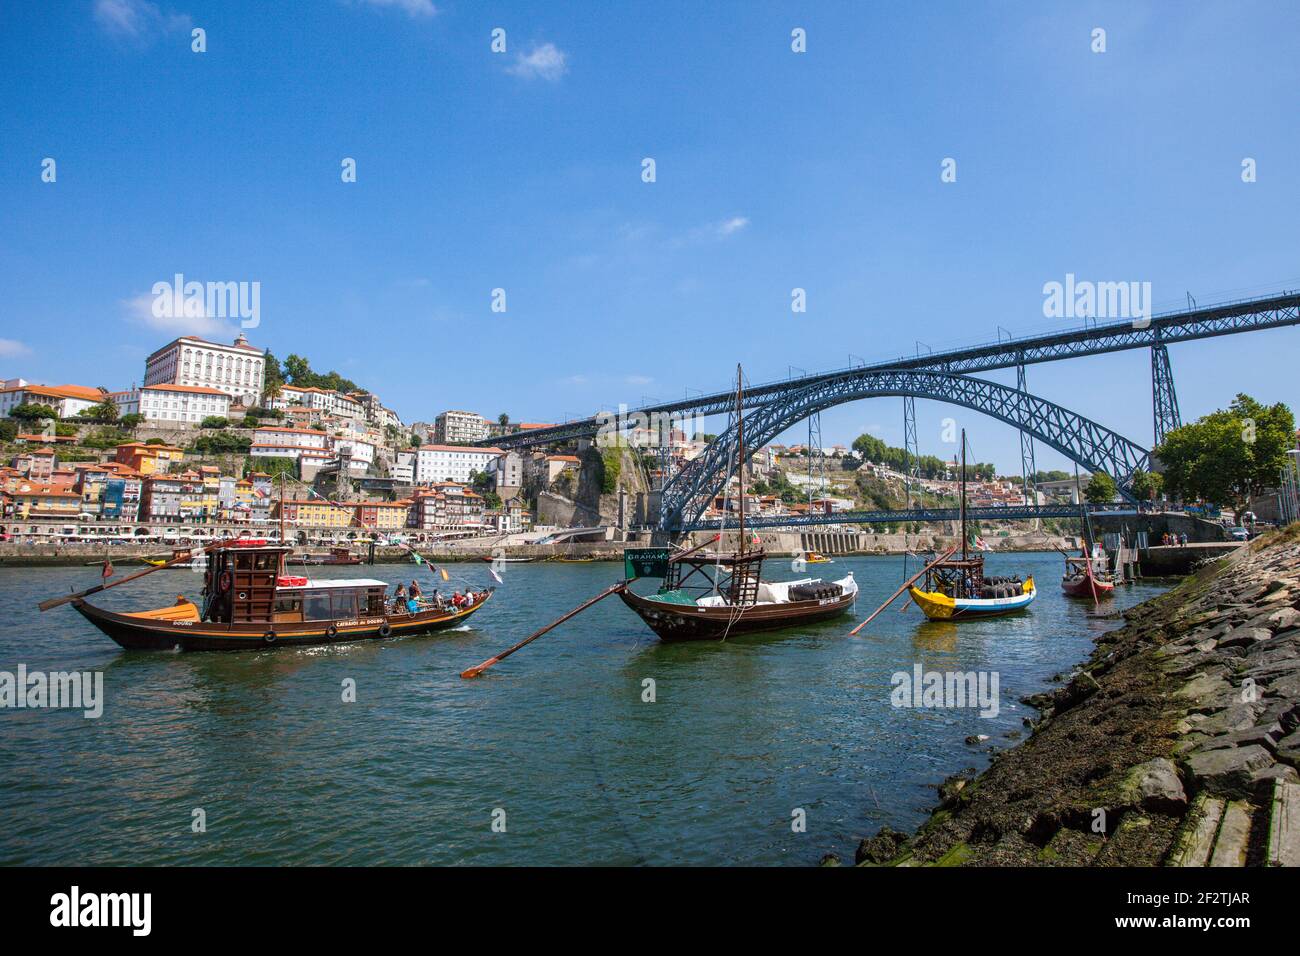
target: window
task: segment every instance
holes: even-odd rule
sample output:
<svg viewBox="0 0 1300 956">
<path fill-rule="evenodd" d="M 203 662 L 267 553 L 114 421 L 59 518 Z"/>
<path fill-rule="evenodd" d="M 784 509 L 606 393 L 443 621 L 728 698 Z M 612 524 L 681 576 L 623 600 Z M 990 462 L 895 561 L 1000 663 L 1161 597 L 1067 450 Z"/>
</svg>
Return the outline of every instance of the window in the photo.
<svg viewBox="0 0 1300 956">
<path fill-rule="evenodd" d="M 305 593 L 303 598 L 304 620 L 309 621 L 317 621 L 330 620 L 332 616 L 330 595 L 328 591 L 310 591 Z"/>
</svg>

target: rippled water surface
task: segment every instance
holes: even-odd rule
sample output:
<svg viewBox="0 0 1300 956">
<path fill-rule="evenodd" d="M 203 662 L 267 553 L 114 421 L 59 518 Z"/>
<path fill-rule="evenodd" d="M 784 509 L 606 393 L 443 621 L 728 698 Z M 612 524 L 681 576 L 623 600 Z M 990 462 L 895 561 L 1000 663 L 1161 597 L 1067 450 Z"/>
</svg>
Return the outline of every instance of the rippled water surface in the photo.
<svg viewBox="0 0 1300 956">
<path fill-rule="evenodd" d="M 38 615 L 38 600 L 97 582 L 96 568 L 0 569 L 0 669 L 103 671 L 107 703 L 101 719 L 85 719 L 79 711 L 0 710 L 0 863 L 51 864 L 813 864 L 828 850 L 851 858 L 856 839 L 886 823 L 902 830 L 917 825 L 934 799 L 932 785 L 955 770 L 987 763 L 987 754 L 962 742 L 970 734 L 988 734 L 987 746 L 1011 746 L 1029 711 L 1017 701 L 1087 655 L 1093 636 L 1120 623 L 1090 617 L 1091 605 L 1062 597 L 1059 554 L 990 555 L 989 573 L 1034 573 L 1040 584 L 1039 599 L 1024 616 L 958 624 L 925 623 L 917 608 L 888 609 L 855 639 L 846 636 L 855 619 L 718 643 L 664 645 L 613 597 L 470 682 L 457 675 L 615 581 L 621 564 L 512 564 L 494 600 L 465 629 L 417 638 L 326 648 L 227 654 L 124 652 L 67 606 Z M 890 706 L 891 675 L 920 661 L 927 669 L 999 672 L 1001 713 L 987 720 L 972 710 L 903 710 Z M 902 557 L 841 558 L 817 571 L 833 579 L 852 569 L 863 589 L 856 616 L 862 618 L 902 582 Z M 193 573 L 168 570 L 98 596 L 103 605 L 128 610 L 170 604 L 180 591 L 198 597 Z M 1123 590 L 1105 609 L 1125 608 L 1162 590 L 1152 583 Z M 383 565 L 359 570 L 393 582 L 429 572 L 411 566 Z M 461 581 L 488 584 L 487 565 L 450 565 Z M 807 812 L 807 832 L 791 832 L 793 809 Z M 206 811 L 207 833 L 190 830 L 195 807 Z M 344 679 L 356 680 L 357 702 L 341 702 Z M 792 577 L 780 562 L 768 562 L 767 578 Z M 656 702 L 641 702 L 645 678 L 655 680 Z M 496 808 L 505 810 L 506 833 L 490 829 Z M 356 577 L 359 569 L 330 568 L 317 576 Z"/>
</svg>

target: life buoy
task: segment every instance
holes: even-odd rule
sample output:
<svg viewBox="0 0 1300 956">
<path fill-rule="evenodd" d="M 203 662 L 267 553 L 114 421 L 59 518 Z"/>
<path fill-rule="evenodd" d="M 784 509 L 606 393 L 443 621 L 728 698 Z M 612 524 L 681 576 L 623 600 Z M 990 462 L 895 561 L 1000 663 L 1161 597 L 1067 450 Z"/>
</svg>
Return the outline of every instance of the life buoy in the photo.
<svg viewBox="0 0 1300 956">
<path fill-rule="evenodd" d="M 381 638 L 386 638 L 390 636 L 392 632 L 392 628 L 388 621 L 385 621 L 379 626 L 378 633 Z"/>
<path fill-rule="evenodd" d="M 268 645 L 276 643 L 277 635 L 274 631 L 268 631 L 262 636 L 262 640 Z"/>
<path fill-rule="evenodd" d="M 221 572 L 218 578 L 218 588 L 222 593 L 229 591 L 233 584 L 233 576 L 229 570 L 226 570 Z"/>
<path fill-rule="evenodd" d="M 331 639 L 337 637 L 339 630 L 336 624 L 331 623 L 326 630 L 326 636 Z"/>
</svg>

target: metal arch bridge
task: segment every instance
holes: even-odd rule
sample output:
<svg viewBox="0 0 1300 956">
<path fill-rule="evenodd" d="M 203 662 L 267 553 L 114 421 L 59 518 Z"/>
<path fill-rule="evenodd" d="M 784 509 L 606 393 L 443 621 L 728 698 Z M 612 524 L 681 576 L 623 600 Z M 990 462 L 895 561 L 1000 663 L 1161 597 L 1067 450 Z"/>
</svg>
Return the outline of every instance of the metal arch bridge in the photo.
<svg viewBox="0 0 1300 956">
<path fill-rule="evenodd" d="M 1300 291 L 1273 295 L 1153 316 L 1147 324 L 1127 320 L 928 354 L 912 356 L 746 387 L 745 407 L 754 407 L 817 383 L 832 380 L 850 372 L 911 369 L 963 374 L 1015 367 L 1022 371 L 1025 365 L 1148 347 L 1152 351 L 1155 442 L 1162 441 L 1166 431 L 1178 425 L 1178 413 L 1166 348 L 1170 344 L 1252 331 L 1300 325 Z M 593 417 L 480 441 L 474 444 L 509 449 L 589 437 L 598 433 L 602 419 Z M 727 414 L 734 406 L 735 392 L 729 390 L 670 402 L 645 405 L 626 414 L 687 416 Z"/>
<path fill-rule="evenodd" d="M 860 370 L 818 380 L 797 391 L 772 399 L 752 411 L 745 419 L 746 446 L 760 448 L 796 423 L 824 409 L 848 402 L 872 397 L 905 396 L 934 399 L 970 408 L 1012 425 L 1088 468 L 1114 476 L 1123 496 L 1134 501 L 1129 489 L 1135 472 L 1149 468 L 1148 450 L 1099 424 L 1048 401 L 1012 387 L 977 378 L 918 369 Z M 701 516 L 724 486 L 736 457 L 737 426 L 734 421 L 703 452 L 672 477 L 662 491 L 659 526 L 662 531 L 679 531 L 698 525 Z"/>
</svg>

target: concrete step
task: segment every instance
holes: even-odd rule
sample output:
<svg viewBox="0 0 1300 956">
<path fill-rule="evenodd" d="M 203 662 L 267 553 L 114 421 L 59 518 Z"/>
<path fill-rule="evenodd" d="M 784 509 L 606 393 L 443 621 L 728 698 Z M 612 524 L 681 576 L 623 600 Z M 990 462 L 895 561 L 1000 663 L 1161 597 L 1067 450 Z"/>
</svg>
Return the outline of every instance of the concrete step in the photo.
<svg viewBox="0 0 1300 956">
<path fill-rule="evenodd" d="M 1272 801 L 1267 856 L 1267 863 L 1271 866 L 1300 866 L 1300 784 L 1288 783 L 1279 779 L 1275 783 Z"/>
<path fill-rule="evenodd" d="M 1202 792 L 1195 800 L 1188 814 L 1187 821 L 1167 861 L 1167 865 L 1185 867 L 1202 867 L 1208 865 L 1225 808 L 1225 801 L 1211 797 Z"/>
<path fill-rule="evenodd" d="M 1215 843 L 1209 866 L 1214 867 L 1241 867 L 1245 865 L 1250 835 L 1253 809 L 1246 801 L 1232 801 L 1227 804 Z"/>
</svg>

